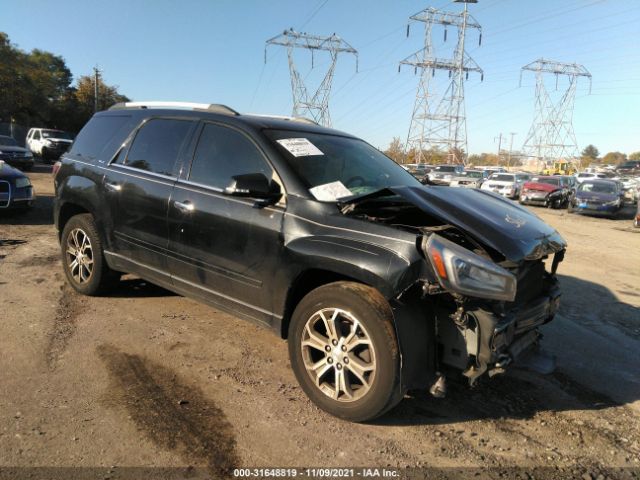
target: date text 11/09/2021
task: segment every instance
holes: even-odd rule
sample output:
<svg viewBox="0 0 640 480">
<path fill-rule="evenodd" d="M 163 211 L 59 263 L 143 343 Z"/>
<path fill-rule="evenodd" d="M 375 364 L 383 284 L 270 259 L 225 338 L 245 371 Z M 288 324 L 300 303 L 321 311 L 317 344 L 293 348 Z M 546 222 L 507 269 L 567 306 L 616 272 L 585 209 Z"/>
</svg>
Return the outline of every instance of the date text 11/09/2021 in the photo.
<svg viewBox="0 0 640 480">
<path fill-rule="evenodd" d="M 294 478 L 298 477 L 319 478 L 399 478 L 400 474 L 397 469 L 389 468 L 242 468 L 233 470 L 233 476 L 236 478 L 264 478 L 268 477 L 279 478 Z"/>
</svg>

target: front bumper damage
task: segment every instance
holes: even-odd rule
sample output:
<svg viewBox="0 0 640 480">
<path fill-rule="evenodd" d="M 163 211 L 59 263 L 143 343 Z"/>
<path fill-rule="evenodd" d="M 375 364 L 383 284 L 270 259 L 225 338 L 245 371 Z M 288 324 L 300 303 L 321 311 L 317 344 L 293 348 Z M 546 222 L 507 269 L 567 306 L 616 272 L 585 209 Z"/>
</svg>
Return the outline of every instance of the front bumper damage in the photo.
<svg viewBox="0 0 640 480">
<path fill-rule="evenodd" d="M 550 361 L 535 358 L 535 350 L 542 335 L 537 328 L 552 320 L 559 306 L 560 290 L 554 277 L 549 279 L 551 285 L 542 295 L 521 306 L 511 308 L 502 312 L 484 305 L 472 306 L 466 309 L 460 308 L 452 315 L 450 310 L 442 309 L 437 316 L 437 332 L 442 364 L 460 369 L 473 385 L 477 379 L 485 373 L 491 376 L 504 372 L 508 366 L 526 357 L 526 365 L 547 365 L 538 369 L 549 370 Z"/>
</svg>

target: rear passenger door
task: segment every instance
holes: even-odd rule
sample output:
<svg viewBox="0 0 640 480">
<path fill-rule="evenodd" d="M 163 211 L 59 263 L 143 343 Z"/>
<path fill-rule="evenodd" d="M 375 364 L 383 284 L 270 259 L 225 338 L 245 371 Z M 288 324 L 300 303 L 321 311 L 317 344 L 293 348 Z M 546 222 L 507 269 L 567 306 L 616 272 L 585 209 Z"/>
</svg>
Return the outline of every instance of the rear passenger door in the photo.
<svg viewBox="0 0 640 480">
<path fill-rule="evenodd" d="M 157 278 L 163 281 L 170 281 L 166 258 L 168 241 L 167 214 L 171 192 L 179 173 L 181 162 L 181 155 L 197 122 L 188 119 L 170 118 L 150 118 L 135 133 L 127 148 L 121 150 L 107 168 L 103 183 L 104 190 L 110 212 L 113 250 L 110 254 L 118 256 L 119 260 L 128 262 L 130 270 L 143 273 L 146 277 Z"/>
<path fill-rule="evenodd" d="M 170 264 L 173 284 L 211 303 L 219 305 L 258 322 L 270 324 L 273 319 L 273 277 L 282 257 L 283 245 L 281 231 L 284 209 L 283 205 L 257 207 L 255 199 L 230 196 L 223 192 L 235 175 L 260 173 L 280 183 L 272 167 L 258 145 L 245 133 L 235 128 L 215 123 L 204 123 L 199 130 L 193 149 L 192 164 L 176 184 L 169 208 Z"/>
</svg>

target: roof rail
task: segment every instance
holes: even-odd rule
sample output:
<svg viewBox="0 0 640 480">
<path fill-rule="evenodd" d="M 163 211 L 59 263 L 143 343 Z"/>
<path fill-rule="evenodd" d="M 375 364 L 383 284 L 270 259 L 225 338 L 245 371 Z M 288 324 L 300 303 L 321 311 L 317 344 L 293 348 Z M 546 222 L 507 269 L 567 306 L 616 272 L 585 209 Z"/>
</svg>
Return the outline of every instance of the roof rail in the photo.
<svg viewBox="0 0 640 480">
<path fill-rule="evenodd" d="M 254 113 L 250 113 L 245 115 L 268 118 L 279 119 L 289 121 L 294 121 L 311 124 L 316 125 L 321 125 L 315 121 L 306 117 L 298 117 L 281 115 L 259 114 Z"/>
<path fill-rule="evenodd" d="M 125 102 L 117 103 L 110 107 L 109 110 L 118 110 L 132 108 L 138 108 L 142 109 L 155 108 L 180 109 L 203 110 L 209 111 L 215 113 L 219 113 L 231 115 L 239 115 L 239 113 L 226 105 L 218 104 L 197 103 L 189 102 L 179 102 L 151 101 L 145 102 L 141 101 L 139 102 Z"/>
</svg>

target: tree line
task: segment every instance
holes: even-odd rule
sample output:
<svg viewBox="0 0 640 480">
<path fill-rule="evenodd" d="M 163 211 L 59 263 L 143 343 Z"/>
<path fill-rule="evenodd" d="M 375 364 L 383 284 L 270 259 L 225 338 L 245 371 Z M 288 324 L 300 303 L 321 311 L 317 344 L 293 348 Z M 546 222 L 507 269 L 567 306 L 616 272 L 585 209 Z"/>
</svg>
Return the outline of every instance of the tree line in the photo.
<svg viewBox="0 0 640 480">
<path fill-rule="evenodd" d="M 589 145 L 582 151 L 580 161 L 581 165 L 585 167 L 591 164 L 609 164 L 618 165 L 628 160 L 640 160 L 640 151 L 632 153 L 628 155 L 617 151 L 613 152 L 609 152 L 601 157 L 598 149 L 593 145 Z M 508 154 L 502 153 L 499 155 L 492 153 L 482 153 L 468 155 L 468 163 L 475 165 L 503 165 L 509 162 L 511 166 L 515 166 L 522 165 L 520 156 L 515 152 L 510 159 Z M 417 163 L 418 152 L 414 150 L 405 151 L 404 145 L 398 137 L 395 136 L 384 153 L 398 163 L 405 164 Z M 427 159 L 425 163 L 434 164 L 451 163 L 452 155 L 444 151 L 432 149 L 427 151 L 422 151 L 422 158 Z"/>
<path fill-rule="evenodd" d="M 95 107 L 95 78 L 89 75 L 80 76 L 75 83 L 71 72 L 62 56 L 38 49 L 27 52 L 12 44 L 7 33 L 0 32 L 0 123 L 14 123 L 19 125 L 55 128 L 73 132 L 78 132 L 93 114 Z M 98 110 L 103 110 L 116 103 L 130 100 L 119 92 L 118 87 L 105 84 L 98 75 L 97 83 L 98 91 Z"/>
<path fill-rule="evenodd" d="M 598 148 L 591 144 L 590 144 L 581 152 L 581 159 L 583 163 L 606 164 L 610 164 L 617 165 L 628 160 L 636 160 L 640 161 L 640 151 L 634 152 L 628 155 L 619 151 L 609 152 L 601 157 Z"/>
<path fill-rule="evenodd" d="M 513 166 L 521 165 L 521 161 L 518 155 L 514 154 L 509 157 L 509 153 L 504 152 L 499 155 L 491 153 L 472 154 L 468 156 L 467 163 L 475 165 L 498 165 L 508 163 Z M 399 137 L 394 137 L 388 148 L 384 150 L 384 153 L 398 163 L 405 164 L 418 163 L 419 153 L 416 149 L 411 149 L 406 152 L 404 146 Z M 465 152 L 459 149 L 450 152 L 434 149 L 422 150 L 422 161 L 431 164 L 440 164 L 457 163 L 452 159 L 464 157 Z"/>
</svg>

